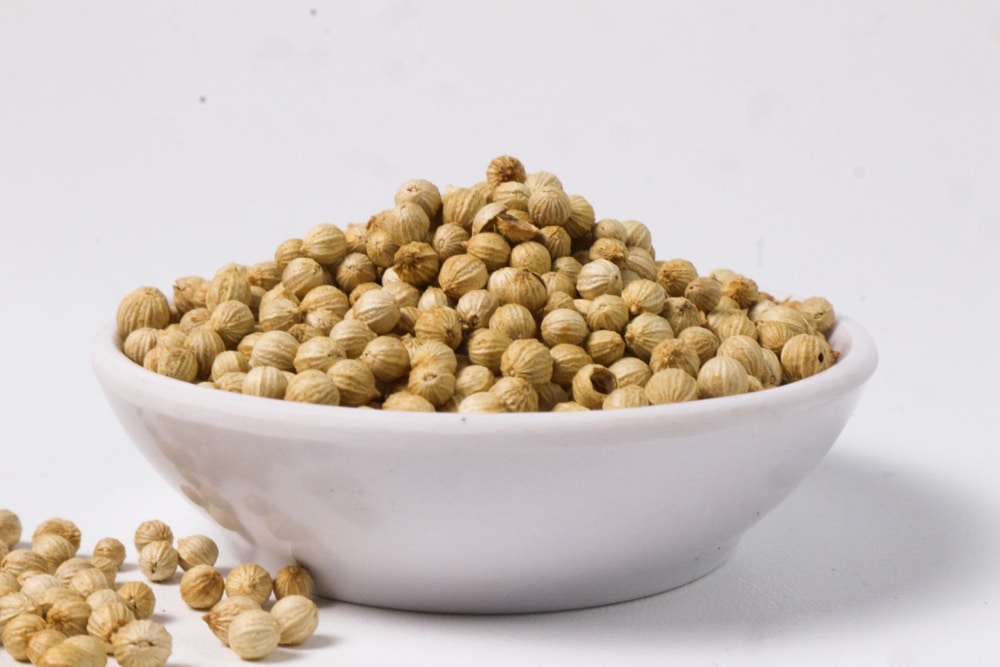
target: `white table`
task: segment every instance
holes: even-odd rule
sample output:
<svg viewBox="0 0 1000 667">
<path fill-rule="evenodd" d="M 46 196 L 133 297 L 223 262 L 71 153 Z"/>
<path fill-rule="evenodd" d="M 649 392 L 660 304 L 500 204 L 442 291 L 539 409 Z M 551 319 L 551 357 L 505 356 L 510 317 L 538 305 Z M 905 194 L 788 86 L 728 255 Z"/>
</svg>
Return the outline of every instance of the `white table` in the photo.
<svg viewBox="0 0 1000 667">
<path fill-rule="evenodd" d="M 304 648 L 273 654 L 303 665 L 793 665 L 1000 665 L 1000 496 L 997 416 L 997 263 L 1000 257 L 1000 15 L 991 3 L 870 2 L 820 8 L 800 3 L 508 3 L 478 7 L 460 3 L 145 3 L 43 3 L 9 0 L 0 7 L 0 505 L 18 512 L 28 531 L 48 516 L 66 516 L 82 527 L 85 548 L 107 534 L 128 541 L 139 521 L 161 517 L 180 534 L 220 532 L 149 469 L 115 422 L 89 370 L 90 340 L 124 293 L 143 283 L 167 288 L 178 275 L 209 273 L 227 261 L 256 261 L 318 221 L 355 222 L 389 205 L 396 185 L 411 177 L 471 185 L 494 154 L 515 153 L 533 170 L 549 170 L 593 202 L 600 217 L 637 218 L 650 224 L 660 257 L 683 256 L 705 269 L 732 266 L 771 290 L 824 295 L 868 327 L 880 345 L 881 365 L 854 417 L 829 456 L 788 500 L 747 534 L 733 560 L 713 574 L 680 590 L 631 603 L 570 613 L 493 617 L 421 615 L 324 602 L 319 632 Z M 173 665 L 237 663 L 180 601 L 174 584 L 162 588 L 156 616 L 175 635 Z M 139 577 L 132 558 L 121 579 Z"/>
</svg>

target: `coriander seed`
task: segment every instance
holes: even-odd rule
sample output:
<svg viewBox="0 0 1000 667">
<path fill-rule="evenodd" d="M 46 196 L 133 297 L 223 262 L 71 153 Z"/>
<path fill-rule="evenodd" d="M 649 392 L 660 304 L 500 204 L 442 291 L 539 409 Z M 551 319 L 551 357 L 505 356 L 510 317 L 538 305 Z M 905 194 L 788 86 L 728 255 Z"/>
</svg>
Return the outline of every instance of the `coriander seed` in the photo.
<svg viewBox="0 0 1000 667">
<path fill-rule="evenodd" d="M 172 637 L 165 627 L 154 621 L 146 619 L 140 619 L 122 626 L 112 637 L 112 648 L 115 659 L 121 667 L 164 667 L 172 651 Z"/>
<path fill-rule="evenodd" d="M 182 600 L 192 609 L 207 610 L 220 601 L 225 590 L 225 580 L 221 573 L 212 566 L 207 564 L 199 564 L 191 567 L 185 571 L 181 578 L 180 585 L 180 592 Z"/>
<path fill-rule="evenodd" d="M 279 645 L 297 645 L 301 644 L 311 637 L 318 626 L 319 614 L 317 605 L 307 596 L 293 594 L 281 598 L 271 608 L 270 613 L 278 623 L 280 636 Z"/>
<path fill-rule="evenodd" d="M 242 595 L 250 598 L 258 604 L 262 604 L 270 597 L 273 584 L 273 580 L 268 572 L 262 567 L 254 563 L 243 563 L 233 568 L 225 577 L 225 594 L 230 597 Z"/>
</svg>

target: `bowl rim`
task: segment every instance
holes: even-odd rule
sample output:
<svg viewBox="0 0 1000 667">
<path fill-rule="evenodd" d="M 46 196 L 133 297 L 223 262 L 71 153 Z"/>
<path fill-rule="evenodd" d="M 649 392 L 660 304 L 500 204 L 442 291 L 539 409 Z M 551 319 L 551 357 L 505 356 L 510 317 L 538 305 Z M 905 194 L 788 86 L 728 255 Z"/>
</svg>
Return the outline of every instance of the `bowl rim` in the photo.
<svg viewBox="0 0 1000 667">
<path fill-rule="evenodd" d="M 511 426 L 510 446 L 531 445 L 517 439 L 518 432 L 586 432 L 595 429 L 646 427 L 668 428 L 671 434 L 702 431 L 714 419 L 723 421 L 764 411 L 773 415 L 813 406 L 862 387 L 873 374 L 879 362 L 875 342 L 863 326 L 849 317 L 840 316 L 828 339 L 841 356 L 833 366 L 811 377 L 758 392 L 626 410 L 516 413 L 430 413 L 395 411 L 390 420 L 379 410 L 307 404 L 220 391 L 208 391 L 203 387 L 156 374 L 125 357 L 114 321 L 104 325 L 95 335 L 91 350 L 91 367 L 104 391 L 110 395 L 127 386 L 133 403 L 150 402 L 193 421 L 239 420 L 245 427 L 274 433 L 276 424 L 288 432 L 288 424 L 305 424 L 315 429 L 371 428 L 383 433 L 433 432 L 460 426 L 464 434 L 491 433 Z"/>
</svg>

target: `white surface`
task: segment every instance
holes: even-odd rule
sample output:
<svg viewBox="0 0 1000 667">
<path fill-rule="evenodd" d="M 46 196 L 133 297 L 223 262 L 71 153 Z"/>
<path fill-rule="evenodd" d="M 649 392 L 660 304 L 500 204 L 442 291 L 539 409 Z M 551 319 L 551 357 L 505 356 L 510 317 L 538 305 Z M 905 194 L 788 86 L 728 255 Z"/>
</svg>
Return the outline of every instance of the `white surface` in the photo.
<svg viewBox="0 0 1000 667">
<path fill-rule="evenodd" d="M 601 217 L 637 218 L 652 225 L 659 256 L 686 256 L 705 269 L 726 265 L 753 276 L 767 289 L 826 296 L 869 328 L 881 348 L 881 365 L 853 419 L 824 463 L 781 507 L 749 533 L 731 563 L 689 587 L 634 603 L 565 614 L 503 617 L 458 617 L 412 614 L 333 604 L 324 606 L 319 633 L 309 646 L 272 657 L 302 664 L 383 665 L 606 665 L 994 665 L 1000 662 L 1000 495 L 995 410 L 998 361 L 995 269 L 1000 253 L 1000 9 L 991 2 L 743 3 L 508 3 L 474 8 L 461 3 L 211 3 L 48 3 L 8 0 L 0 5 L 0 349 L 4 350 L 0 394 L 0 505 L 16 510 L 29 528 L 49 516 L 66 515 L 80 523 L 86 545 L 109 533 L 125 539 L 143 518 L 163 517 L 181 534 L 214 529 L 156 476 L 127 441 L 98 392 L 87 358 L 91 339 L 125 292 L 142 283 L 168 287 L 178 275 L 210 272 L 225 261 L 255 261 L 317 221 L 353 222 L 387 205 L 397 184 L 412 176 L 467 185 L 499 152 L 519 155 L 530 168 L 556 171 L 569 188 L 590 198 Z M 159 613 L 175 637 L 174 665 L 237 663 L 166 588 Z"/>
</svg>

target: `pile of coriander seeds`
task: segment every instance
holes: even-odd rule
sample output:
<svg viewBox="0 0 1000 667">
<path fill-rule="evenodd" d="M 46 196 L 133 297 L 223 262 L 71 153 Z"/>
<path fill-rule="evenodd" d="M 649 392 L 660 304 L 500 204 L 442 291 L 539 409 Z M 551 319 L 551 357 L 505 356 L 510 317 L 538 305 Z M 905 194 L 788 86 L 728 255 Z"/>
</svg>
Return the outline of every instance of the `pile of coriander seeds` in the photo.
<svg viewBox="0 0 1000 667">
<path fill-rule="evenodd" d="M 138 568 L 146 580 L 118 581 L 118 575 L 127 557 L 126 545 L 112 536 L 99 539 L 86 556 L 81 550 L 81 530 L 72 520 L 56 516 L 39 523 L 31 534 L 30 544 L 22 545 L 22 525 L 17 513 L 0 507 L 0 646 L 15 660 L 45 667 L 104 667 L 110 655 L 122 667 L 163 667 L 173 651 L 173 635 L 155 614 L 157 593 L 177 582 L 181 599 L 190 609 L 207 612 L 201 617 L 210 632 L 244 661 L 263 659 L 281 647 L 300 647 L 316 632 L 320 610 L 313 599 L 314 581 L 307 569 L 291 564 L 272 574 L 256 563 L 241 563 L 227 571 L 217 568 L 218 546 L 205 535 L 192 535 L 175 540 L 171 526 L 158 519 L 144 521 L 136 528 L 133 538 Z"/>
<path fill-rule="evenodd" d="M 585 197 L 567 193 L 558 177 L 548 172 L 528 172 L 517 158 L 501 155 L 488 163 L 484 180 L 468 187 L 439 188 L 427 180 L 408 180 L 394 193 L 393 206 L 374 214 L 366 223 L 319 224 L 278 245 L 271 258 L 252 264 L 226 263 L 212 277 L 188 276 L 175 281 L 172 302 L 156 287 L 142 287 L 125 296 L 116 313 L 124 353 L 133 361 L 159 374 L 225 391 L 300 402 L 391 410 L 466 412 L 566 411 L 627 408 L 727 396 L 766 389 L 814 375 L 835 363 L 837 355 L 826 340 L 836 321 L 833 306 L 823 297 L 779 300 L 760 290 L 754 279 L 723 268 L 701 273 L 688 259 L 657 259 L 649 229 L 636 220 L 599 219 Z"/>
</svg>

